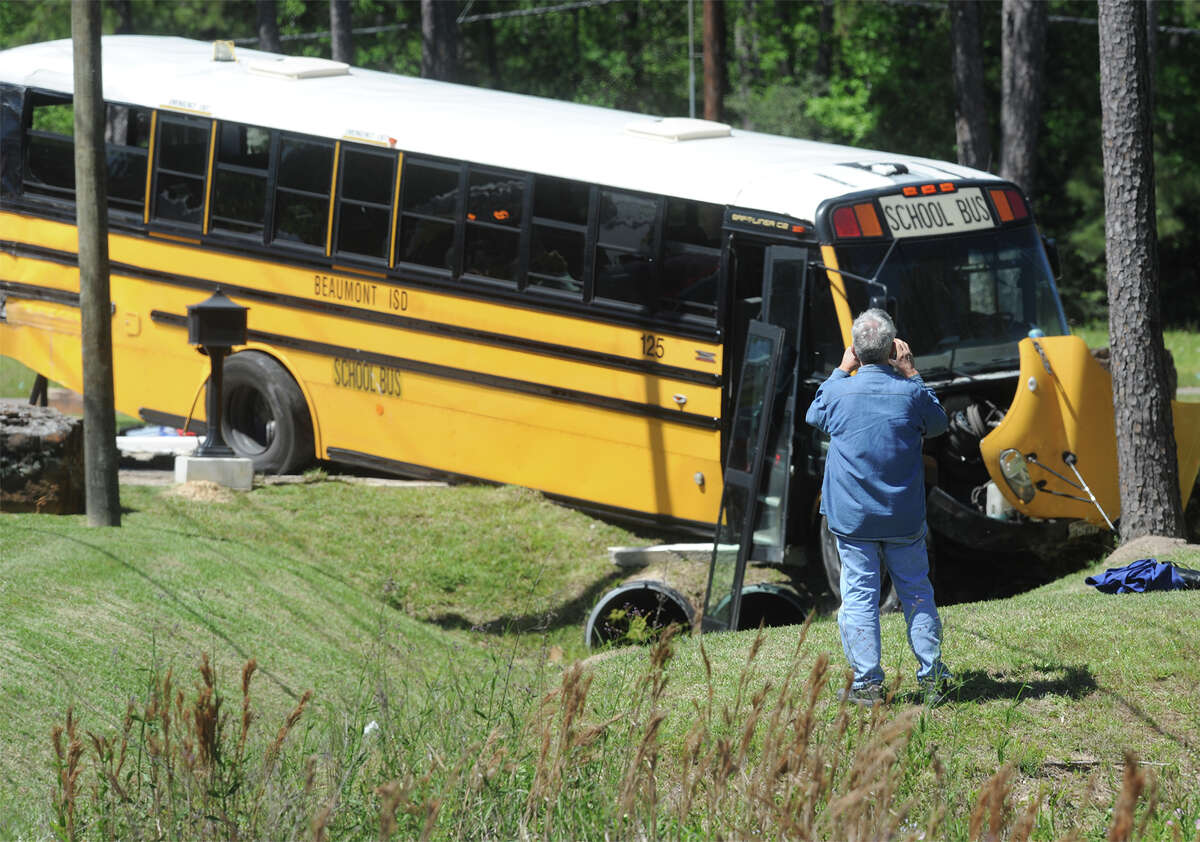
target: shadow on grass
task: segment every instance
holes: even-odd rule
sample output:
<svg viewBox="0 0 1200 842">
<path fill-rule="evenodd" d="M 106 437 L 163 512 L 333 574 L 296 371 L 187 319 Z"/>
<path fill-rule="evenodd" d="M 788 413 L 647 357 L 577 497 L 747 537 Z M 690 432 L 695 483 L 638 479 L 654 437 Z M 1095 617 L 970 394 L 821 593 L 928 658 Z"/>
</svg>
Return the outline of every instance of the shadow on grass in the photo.
<svg viewBox="0 0 1200 842">
<path fill-rule="evenodd" d="M 594 582 L 584 591 L 574 598 L 541 611 L 533 611 L 517 615 L 506 615 L 481 623 L 475 623 L 458 613 L 446 613 L 431 617 L 428 621 L 446 629 L 470 630 L 497 635 L 515 633 L 544 632 L 578 624 L 581 634 L 588 614 L 602 593 L 616 586 L 625 574 L 618 569 L 604 577 Z"/>
<path fill-rule="evenodd" d="M 1037 668 L 1038 672 L 1047 676 L 1033 680 L 997 678 L 982 670 L 969 670 L 958 673 L 953 686 L 946 696 L 947 701 L 964 702 L 983 702 L 995 700 L 1024 700 L 1041 698 L 1047 696 L 1062 696 L 1076 701 L 1099 690 L 1091 670 L 1085 666 L 1073 665 L 1041 664 Z"/>
</svg>

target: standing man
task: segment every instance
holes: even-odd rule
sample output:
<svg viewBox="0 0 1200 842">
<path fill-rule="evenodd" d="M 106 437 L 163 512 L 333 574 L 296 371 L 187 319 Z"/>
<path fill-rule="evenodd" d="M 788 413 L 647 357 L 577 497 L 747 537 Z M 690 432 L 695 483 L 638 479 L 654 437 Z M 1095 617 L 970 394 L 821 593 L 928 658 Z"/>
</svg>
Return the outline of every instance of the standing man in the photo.
<svg viewBox="0 0 1200 842">
<path fill-rule="evenodd" d="M 852 327 L 853 345 L 846 349 L 840 365 L 819 388 L 805 420 L 831 437 L 822 486 L 821 510 L 835 536 L 842 565 L 840 585 L 842 603 L 837 616 L 844 650 L 855 676 L 847 699 L 866 706 L 883 699 L 879 605 L 883 567 L 890 574 L 903 607 L 910 645 L 918 663 L 917 679 L 927 697 L 936 694 L 950 673 L 941 662 L 941 626 L 929 577 L 926 537 L 924 470 L 921 439 L 938 435 L 947 430 L 948 419 L 935 394 L 920 379 L 908 343 L 896 338 L 895 324 L 885 310 L 870 309 L 857 316 Z"/>
</svg>

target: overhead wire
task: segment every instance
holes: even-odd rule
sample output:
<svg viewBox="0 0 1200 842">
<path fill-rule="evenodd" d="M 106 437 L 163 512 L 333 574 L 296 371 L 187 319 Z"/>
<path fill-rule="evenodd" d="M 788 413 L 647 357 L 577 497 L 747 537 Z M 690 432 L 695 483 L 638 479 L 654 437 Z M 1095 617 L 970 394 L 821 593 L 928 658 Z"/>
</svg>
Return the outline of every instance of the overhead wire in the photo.
<svg viewBox="0 0 1200 842">
<path fill-rule="evenodd" d="M 474 14 L 467 14 L 473 5 L 473 0 L 469 0 L 456 20 L 458 25 L 484 21 L 549 14 L 609 5 L 620 0 L 577 0 L 551 5 Z M 409 22 L 352 28 L 351 35 L 373 35 L 413 28 L 414 24 Z M 308 41 L 333 37 L 330 29 L 315 32 L 284 34 L 279 35 L 279 42 Z M 234 39 L 235 45 L 250 46 L 259 43 L 260 39 L 257 35 Z"/>
</svg>

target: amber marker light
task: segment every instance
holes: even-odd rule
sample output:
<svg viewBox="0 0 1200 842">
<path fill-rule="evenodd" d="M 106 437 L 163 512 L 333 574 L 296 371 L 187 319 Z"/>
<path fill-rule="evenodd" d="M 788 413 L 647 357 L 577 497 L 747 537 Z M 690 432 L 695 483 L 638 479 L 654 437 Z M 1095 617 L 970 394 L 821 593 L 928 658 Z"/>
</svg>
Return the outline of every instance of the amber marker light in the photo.
<svg viewBox="0 0 1200 842">
<path fill-rule="evenodd" d="M 923 195 L 930 195 L 936 193 L 937 189 L 936 185 L 932 184 L 926 184 L 921 186 L 920 190 Z"/>
<path fill-rule="evenodd" d="M 956 185 L 950 182 L 943 182 L 938 187 L 939 191 L 943 193 L 956 192 Z"/>
<path fill-rule="evenodd" d="M 919 192 L 917 187 L 913 186 L 907 186 L 902 188 L 902 192 L 904 196 L 911 197 L 917 196 Z"/>
</svg>

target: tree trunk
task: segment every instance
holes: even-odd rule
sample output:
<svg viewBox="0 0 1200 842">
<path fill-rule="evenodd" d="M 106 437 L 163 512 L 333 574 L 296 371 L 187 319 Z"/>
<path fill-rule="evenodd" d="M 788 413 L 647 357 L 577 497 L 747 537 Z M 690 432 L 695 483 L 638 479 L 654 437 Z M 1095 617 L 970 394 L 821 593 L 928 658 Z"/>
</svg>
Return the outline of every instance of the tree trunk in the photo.
<svg viewBox="0 0 1200 842">
<path fill-rule="evenodd" d="M 1035 170 L 1037 133 L 1040 121 L 1041 93 L 1043 74 L 1045 37 L 1048 18 L 1048 4 L 1042 0 L 1002 0 L 1002 104 L 1001 108 L 1002 142 L 1000 174 L 1029 193 L 1033 193 Z"/>
<path fill-rule="evenodd" d="M 74 143 L 83 374 L 85 491 L 88 526 L 119 526 L 121 518 L 119 497 L 112 358 L 112 323 L 107 241 L 105 131 L 105 110 L 102 92 L 101 53 L 101 5 L 90 0 L 72 0 L 71 13 L 74 60 Z"/>
<path fill-rule="evenodd" d="M 259 41 L 259 49 L 270 52 L 279 53 L 283 52 L 280 40 L 277 19 L 277 7 L 276 0 L 257 0 L 257 25 Z"/>
<path fill-rule="evenodd" d="M 742 127 L 750 131 L 755 127 L 750 115 L 752 95 L 757 86 L 759 71 L 758 61 L 757 6 L 758 0 L 746 0 L 741 6 L 742 16 L 735 26 L 735 50 L 737 65 L 737 99 L 742 110 Z"/>
<path fill-rule="evenodd" d="M 333 60 L 353 65 L 353 42 L 351 28 L 351 21 L 350 0 L 330 0 L 330 12 L 332 51 Z"/>
<path fill-rule="evenodd" d="M 110 6 L 116 12 L 118 19 L 114 34 L 130 34 L 134 32 L 132 3 L 131 0 L 110 0 Z"/>
<path fill-rule="evenodd" d="M 821 4 L 818 19 L 818 40 L 815 73 L 823 85 L 827 86 L 832 72 L 834 8 L 832 0 L 820 0 Z"/>
<path fill-rule="evenodd" d="M 951 0 L 949 6 L 951 21 L 953 52 L 953 69 L 956 103 L 956 136 L 959 164 L 985 171 L 991 167 L 991 146 L 984 87 L 984 72 L 979 20 L 979 0 Z"/>
<path fill-rule="evenodd" d="M 458 47 L 456 14 L 457 4 L 448 0 L 421 0 L 422 53 L 421 66 L 421 77 L 453 82 L 456 72 Z"/>
<path fill-rule="evenodd" d="M 1146 6 L 1147 59 L 1150 100 L 1153 104 L 1157 66 L 1158 0 L 1145 0 Z"/>
<path fill-rule="evenodd" d="M 720 122 L 724 120 L 725 66 L 725 47 L 726 33 L 724 7 L 722 0 L 703 0 L 703 50 L 704 72 L 704 119 Z"/>
<path fill-rule="evenodd" d="M 1145 535 L 1184 536 L 1184 532 L 1174 431 L 1167 377 L 1158 288 L 1153 147 L 1144 4 L 1124 0 L 1101 0 L 1099 7 L 1100 88 L 1105 195 L 1107 278 L 1111 356 L 1121 507 L 1121 542 Z"/>
</svg>

